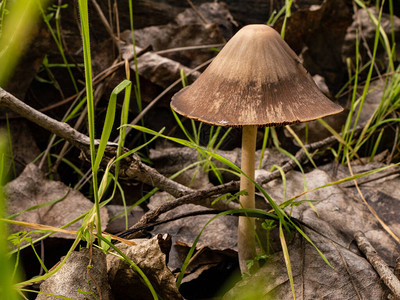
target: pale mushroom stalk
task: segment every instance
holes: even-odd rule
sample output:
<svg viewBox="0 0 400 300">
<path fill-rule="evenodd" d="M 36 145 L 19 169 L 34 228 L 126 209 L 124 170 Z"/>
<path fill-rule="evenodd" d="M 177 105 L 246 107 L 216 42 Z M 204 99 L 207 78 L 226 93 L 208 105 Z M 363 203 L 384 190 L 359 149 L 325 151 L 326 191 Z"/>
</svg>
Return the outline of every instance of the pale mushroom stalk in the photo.
<svg viewBox="0 0 400 300">
<path fill-rule="evenodd" d="M 246 261 L 254 259 L 256 255 L 256 249 L 254 228 L 254 218 L 244 216 L 239 218 L 238 231 L 238 249 L 240 269 L 242 273 L 248 272 Z M 255 175 L 255 156 L 257 132 L 257 126 L 243 126 L 242 135 L 241 170 L 254 181 Z M 240 196 L 240 203 L 243 208 L 255 208 L 255 190 L 254 183 L 241 173 L 240 182 L 240 190 L 245 190 L 248 194 Z"/>
</svg>

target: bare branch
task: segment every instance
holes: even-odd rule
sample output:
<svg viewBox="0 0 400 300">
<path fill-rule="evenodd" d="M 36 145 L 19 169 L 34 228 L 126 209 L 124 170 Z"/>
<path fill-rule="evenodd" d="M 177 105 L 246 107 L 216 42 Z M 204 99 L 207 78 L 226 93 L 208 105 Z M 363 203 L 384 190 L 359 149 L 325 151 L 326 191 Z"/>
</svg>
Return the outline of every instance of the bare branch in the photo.
<svg viewBox="0 0 400 300">
<path fill-rule="evenodd" d="M 361 251 L 366 257 L 373 267 L 376 270 L 380 277 L 386 285 L 393 293 L 396 299 L 400 299 L 400 282 L 398 278 L 394 274 L 384 260 L 380 257 L 376 251 L 362 232 L 359 231 L 354 234 L 354 237 L 358 247 Z"/>
</svg>

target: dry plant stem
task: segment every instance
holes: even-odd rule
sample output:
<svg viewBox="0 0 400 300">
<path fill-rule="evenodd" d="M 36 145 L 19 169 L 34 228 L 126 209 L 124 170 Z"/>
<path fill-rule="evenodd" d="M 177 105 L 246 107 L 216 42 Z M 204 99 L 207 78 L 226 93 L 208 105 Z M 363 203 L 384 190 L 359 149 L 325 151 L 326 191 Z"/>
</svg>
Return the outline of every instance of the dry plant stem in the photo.
<svg viewBox="0 0 400 300">
<path fill-rule="evenodd" d="M 367 259 L 378 273 L 380 277 L 386 285 L 392 292 L 396 299 L 400 299 L 400 282 L 398 278 L 392 272 L 389 267 L 382 258 L 378 255 L 376 251 L 362 232 L 358 230 L 354 235 L 355 240 L 359 248 L 366 257 Z"/>
<path fill-rule="evenodd" d="M 191 0 L 187 0 L 188 3 L 194 11 L 199 17 L 204 24 L 207 25 L 209 24 L 208 20 L 206 19 L 199 9 L 198 10 L 196 6 L 195 6 Z"/>
<path fill-rule="evenodd" d="M 92 4 L 93 4 L 99 16 L 101 21 L 107 32 L 111 38 L 114 44 L 120 53 L 120 43 L 119 41 L 114 34 L 112 29 L 108 21 L 104 15 L 102 10 L 96 0 L 92 0 Z"/>
<path fill-rule="evenodd" d="M 255 208 L 255 188 L 254 184 L 250 179 L 254 181 L 255 173 L 255 152 L 256 148 L 257 126 L 244 126 L 242 133 L 241 169 L 249 178 L 241 174 L 240 181 L 240 190 L 245 190 L 248 195 L 240 195 L 240 203 L 243 208 L 248 208 L 252 209 Z M 254 259 L 256 255 L 254 225 L 254 218 L 246 217 L 239 217 L 238 232 L 238 248 L 239 262 L 241 273 L 243 274 L 248 272 L 246 261 Z"/>
</svg>

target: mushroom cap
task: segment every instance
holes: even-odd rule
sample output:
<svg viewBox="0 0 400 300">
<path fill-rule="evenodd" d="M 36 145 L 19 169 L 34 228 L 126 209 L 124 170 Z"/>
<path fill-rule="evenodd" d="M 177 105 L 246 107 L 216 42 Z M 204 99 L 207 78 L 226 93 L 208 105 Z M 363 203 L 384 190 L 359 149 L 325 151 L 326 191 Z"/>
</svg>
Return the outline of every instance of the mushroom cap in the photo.
<svg viewBox="0 0 400 300">
<path fill-rule="evenodd" d="M 312 78 L 301 64 L 298 57 L 275 30 L 266 25 L 248 25 L 239 30 L 228 42 L 208 67 L 194 83 L 175 94 L 172 98 L 171 106 L 177 112 L 183 116 L 217 126 L 242 126 L 251 125 L 274 126 L 308 121 L 338 113 L 344 109 L 328 99 L 318 88 Z"/>
</svg>

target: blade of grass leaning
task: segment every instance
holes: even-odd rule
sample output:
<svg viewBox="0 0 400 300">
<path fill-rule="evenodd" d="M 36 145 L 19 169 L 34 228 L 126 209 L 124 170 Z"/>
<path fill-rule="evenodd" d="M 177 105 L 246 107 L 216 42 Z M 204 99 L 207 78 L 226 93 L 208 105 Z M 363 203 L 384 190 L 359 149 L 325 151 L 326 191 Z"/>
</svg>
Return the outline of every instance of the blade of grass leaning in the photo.
<svg viewBox="0 0 400 300">
<path fill-rule="evenodd" d="M 77 166 L 71 161 L 64 157 L 62 157 L 61 160 L 61 162 L 65 163 L 68 166 L 76 173 L 81 177 L 85 176 L 81 169 Z M 60 156 L 57 154 L 51 154 L 50 156 L 58 159 Z"/>
<path fill-rule="evenodd" d="M 290 259 L 289 252 L 287 246 L 286 240 L 282 229 L 282 225 L 280 222 L 279 227 L 279 235 L 282 248 L 282 250 L 287 271 L 291 288 L 293 297 L 294 300 L 296 299 L 295 294 L 294 283 L 293 276 Z"/>
<path fill-rule="evenodd" d="M 352 155 L 356 156 L 359 160 L 360 158 L 355 150 L 350 146 L 350 142 L 346 142 L 340 135 L 340 134 L 336 132 L 333 128 L 322 119 L 317 119 L 318 122 L 322 125 L 342 144 L 347 146 L 348 148 L 352 153 Z M 351 141 L 351 138 L 350 139 Z"/>
<path fill-rule="evenodd" d="M 286 200 L 287 191 L 287 187 L 286 176 L 284 170 L 278 165 L 274 164 L 271 169 L 270 172 L 272 172 L 275 170 L 273 169 L 278 169 L 278 170 L 280 173 L 282 181 L 283 187 L 283 194 L 284 192 L 283 202 L 287 201 Z"/>
<path fill-rule="evenodd" d="M 48 271 L 48 270 L 45 265 L 43 261 L 38 254 L 35 248 L 35 247 L 32 242 L 32 237 L 30 240 L 30 244 L 33 251 L 36 257 L 44 271 L 46 274 Z"/>
<path fill-rule="evenodd" d="M 378 147 L 380 144 L 384 131 L 383 127 L 381 131 L 380 129 L 380 132 L 374 144 L 374 146 L 371 153 L 370 157 L 369 162 L 373 162 L 375 156 L 377 151 Z"/>
<path fill-rule="evenodd" d="M 214 150 L 218 150 L 221 146 L 222 144 L 225 140 L 231 131 L 232 129 L 232 127 L 229 127 L 225 132 L 221 138 L 218 142 L 214 149 Z"/>
<path fill-rule="evenodd" d="M 80 112 L 79 112 L 86 103 L 87 101 L 86 97 L 83 97 L 78 103 L 72 110 L 68 116 L 64 119 L 64 123 L 65 121 L 66 123 L 70 120 L 78 116 L 80 116 Z"/>
<path fill-rule="evenodd" d="M 120 93 L 126 89 L 126 87 L 131 85 L 131 82 L 128 80 L 123 80 L 118 86 L 114 88 L 110 96 L 105 120 L 100 141 L 98 148 L 94 165 L 94 169 L 98 169 L 103 158 L 104 152 L 108 142 L 113 128 L 115 117 L 117 97 L 119 93 Z"/>
<path fill-rule="evenodd" d="M 175 112 L 175 111 L 171 109 L 172 112 L 178 125 L 182 131 L 185 135 L 188 140 L 193 143 L 196 143 L 194 139 L 188 132 L 185 127 L 184 127 L 180 118 Z"/>
<path fill-rule="evenodd" d="M 336 185 L 357 179 L 377 173 L 400 165 L 400 162 L 395 164 L 383 167 L 376 169 L 363 172 L 355 175 L 340 179 L 336 181 L 328 183 L 322 186 L 316 187 L 303 192 L 287 200 L 287 202 L 292 201 L 304 195 L 317 190 L 327 187 Z M 280 205 L 284 205 L 284 202 L 283 204 Z"/>
<path fill-rule="evenodd" d="M 269 131 L 270 127 L 266 127 L 264 131 L 263 141 L 261 151 L 260 161 L 259 162 L 258 169 L 261 169 L 262 163 L 264 156 L 266 148 L 269 135 Z"/>
<path fill-rule="evenodd" d="M 76 300 L 76 299 L 63 296 L 39 291 L 35 290 L 21 288 L 20 291 L 28 293 L 32 293 L 41 294 L 60 299 L 69 300 Z"/>
<path fill-rule="evenodd" d="M 130 150 L 119 156 L 115 159 L 114 163 L 116 163 L 120 161 L 126 157 L 131 155 L 137 152 L 141 149 L 145 147 L 159 137 L 163 135 L 162 134 L 165 130 L 165 128 L 163 128 L 158 132 L 155 133 L 157 134 L 154 134 L 153 138 L 141 145 L 135 148 Z M 131 126 L 126 124 L 121 126 L 122 127 Z"/>
<path fill-rule="evenodd" d="M 289 125 L 286 125 L 285 127 L 289 132 L 292 135 L 303 150 L 305 153 L 308 159 L 314 167 L 314 168 L 318 168 L 317 167 L 310 154 L 304 144 L 298 136 Z"/>
</svg>

